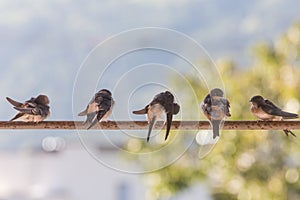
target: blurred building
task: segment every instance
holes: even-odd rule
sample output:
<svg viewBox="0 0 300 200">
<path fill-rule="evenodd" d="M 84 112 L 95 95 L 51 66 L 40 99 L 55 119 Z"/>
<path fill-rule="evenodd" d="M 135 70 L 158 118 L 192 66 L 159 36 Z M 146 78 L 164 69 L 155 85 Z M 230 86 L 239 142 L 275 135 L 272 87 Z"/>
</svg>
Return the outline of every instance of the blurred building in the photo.
<svg viewBox="0 0 300 200">
<path fill-rule="evenodd" d="M 123 173 L 109 168 L 101 164 L 91 157 L 81 145 L 80 143 L 73 142 L 65 146 L 61 146 L 63 139 L 58 137 L 46 137 L 40 146 L 10 150 L 2 150 L 0 153 L 1 162 L 0 169 L 0 200 L 86 200 L 84 199 L 95 200 L 103 199 L 110 200 L 137 200 L 146 199 L 145 195 L 147 190 L 144 179 L 142 175 Z M 198 199 L 201 195 L 202 199 L 210 199 L 208 193 L 203 186 L 197 186 L 189 191 L 185 191 L 177 197 L 172 199 L 180 200 L 187 199 Z M 110 149 L 101 148 L 108 160 L 117 159 L 115 152 L 111 152 Z"/>
</svg>

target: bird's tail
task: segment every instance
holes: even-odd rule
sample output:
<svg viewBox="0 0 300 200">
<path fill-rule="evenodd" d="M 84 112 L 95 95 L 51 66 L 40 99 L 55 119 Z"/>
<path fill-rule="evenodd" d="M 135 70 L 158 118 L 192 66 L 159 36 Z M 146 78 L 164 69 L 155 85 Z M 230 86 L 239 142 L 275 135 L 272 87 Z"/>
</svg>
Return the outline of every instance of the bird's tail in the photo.
<svg viewBox="0 0 300 200">
<path fill-rule="evenodd" d="M 215 139 L 218 135 L 219 137 L 219 132 L 220 120 L 212 120 L 213 135 L 213 139 Z"/>
<path fill-rule="evenodd" d="M 284 119 L 294 119 L 299 117 L 298 114 L 290 113 L 289 112 L 281 111 L 281 115 L 283 118 Z"/>
<path fill-rule="evenodd" d="M 92 112 L 94 113 L 87 114 L 87 116 L 86 121 L 82 124 L 85 125 L 89 123 L 90 125 L 94 120 L 95 118 L 96 120 L 96 112 Z"/>
<path fill-rule="evenodd" d="M 143 108 L 143 109 L 135 111 L 133 111 L 133 114 L 146 114 L 147 113 L 147 109 L 145 108 Z"/>
<path fill-rule="evenodd" d="M 172 121 L 173 114 L 172 113 L 168 113 L 167 116 L 167 126 L 166 131 L 165 140 L 167 140 L 170 130 Z"/>
<path fill-rule="evenodd" d="M 25 114 L 23 113 L 19 113 L 16 115 L 11 119 L 8 121 L 13 121 L 23 116 Z"/>
<path fill-rule="evenodd" d="M 150 138 L 151 132 L 156 121 L 156 116 L 153 116 L 153 117 L 150 122 L 149 125 L 148 133 L 147 137 L 147 141 L 148 143 Z"/>
<path fill-rule="evenodd" d="M 100 122 L 100 121 L 107 112 L 106 110 L 100 110 L 97 115 L 97 117 L 95 117 L 95 118 L 87 129 L 89 129 L 93 127 L 93 126 L 99 122 Z"/>
<path fill-rule="evenodd" d="M 6 97 L 7 101 L 13 105 L 13 106 L 17 107 L 21 107 L 23 104 L 12 99 L 8 97 Z"/>
</svg>

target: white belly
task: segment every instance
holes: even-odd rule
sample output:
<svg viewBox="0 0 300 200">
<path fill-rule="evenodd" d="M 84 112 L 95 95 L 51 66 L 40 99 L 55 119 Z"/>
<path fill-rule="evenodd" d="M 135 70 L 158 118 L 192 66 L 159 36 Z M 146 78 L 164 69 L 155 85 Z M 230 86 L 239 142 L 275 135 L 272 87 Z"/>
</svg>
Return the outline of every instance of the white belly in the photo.
<svg viewBox="0 0 300 200">
<path fill-rule="evenodd" d="M 39 115 L 35 115 L 25 114 L 21 117 L 23 118 L 25 122 L 40 122 L 42 121 L 47 117 L 43 117 Z"/>
<path fill-rule="evenodd" d="M 87 114 L 94 113 L 99 111 L 99 108 L 97 103 L 93 102 L 94 103 L 89 104 L 87 110 Z"/>
<path fill-rule="evenodd" d="M 153 117 L 156 116 L 156 120 L 165 120 L 165 111 L 164 107 L 159 104 L 155 104 L 151 106 L 149 106 L 148 115 L 148 122 L 150 122 Z"/>
<path fill-rule="evenodd" d="M 266 120 L 281 121 L 282 119 L 282 117 L 281 116 L 277 116 L 271 115 L 265 112 L 260 108 L 255 108 L 253 105 L 251 108 L 252 113 L 257 117 L 262 120 Z"/>
<path fill-rule="evenodd" d="M 104 115 L 100 121 L 100 122 L 104 121 L 108 121 L 109 118 L 112 113 L 113 108 L 111 107 L 109 111 Z"/>
</svg>

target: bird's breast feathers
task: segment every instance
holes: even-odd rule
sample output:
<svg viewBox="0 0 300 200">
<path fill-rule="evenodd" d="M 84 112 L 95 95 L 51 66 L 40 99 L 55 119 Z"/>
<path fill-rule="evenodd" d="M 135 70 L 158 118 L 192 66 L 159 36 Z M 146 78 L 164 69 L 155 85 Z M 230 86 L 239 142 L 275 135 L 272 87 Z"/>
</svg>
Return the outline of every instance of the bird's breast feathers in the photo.
<svg viewBox="0 0 300 200">
<path fill-rule="evenodd" d="M 103 117 L 100 121 L 108 121 L 108 120 L 112 113 L 113 108 L 113 104 Z"/>
<path fill-rule="evenodd" d="M 48 115 L 44 117 L 40 115 L 33 115 L 29 114 L 25 114 L 21 117 L 23 118 L 25 122 L 40 122 L 44 120 L 44 119 L 48 117 Z"/>
<path fill-rule="evenodd" d="M 254 105 L 252 105 L 251 108 L 251 112 L 260 119 L 263 120 L 271 120 L 278 121 L 282 120 L 282 117 L 281 116 L 277 116 L 271 115 L 262 110 L 262 108 L 260 107 L 258 107 Z"/>
<path fill-rule="evenodd" d="M 99 111 L 99 107 L 97 103 L 95 102 L 93 102 L 89 104 L 87 110 L 87 114 L 94 113 Z"/>
<path fill-rule="evenodd" d="M 210 114 L 212 119 L 215 120 L 222 120 L 227 117 L 227 116 L 225 112 L 225 106 L 223 105 L 218 105 L 214 106 L 211 106 L 211 110 Z"/>
<path fill-rule="evenodd" d="M 155 104 L 153 105 L 149 105 L 148 112 L 148 118 L 151 119 L 152 119 L 155 115 L 157 119 L 159 119 L 164 120 L 165 116 L 165 112 L 166 112 L 164 108 L 161 104 Z"/>
</svg>

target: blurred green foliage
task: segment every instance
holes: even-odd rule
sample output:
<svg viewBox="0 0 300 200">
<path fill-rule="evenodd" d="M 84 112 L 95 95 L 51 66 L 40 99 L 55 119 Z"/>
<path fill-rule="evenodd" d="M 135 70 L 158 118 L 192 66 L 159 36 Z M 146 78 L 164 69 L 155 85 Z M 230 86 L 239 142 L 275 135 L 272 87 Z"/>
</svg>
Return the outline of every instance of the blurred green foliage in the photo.
<svg viewBox="0 0 300 200">
<path fill-rule="evenodd" d="M 251 200 L 260 199 L 300 199 L 300 181 L 299 177 L 300 155 L 300 137 L 285 136 L 282 131 L 244 131 L 232 130 L 230 131 L 222 131 L 222 136 L 211 152 L 201 160 L 198 155 L 201 150 L 201 146 L 195 142 L 177 162 L 161 170 L 145 175 L 150 188 L 149 199 L 167 199 L 198 182 L 203 181 L 208 185 L 213 198 L 217 200 L 232 199 Z M 232 116 L 229 120 L 257 120 L 249 111 L 250 107 L 249 100 L 253 95 L 260 94 L 269 99 L 279 106 L 288 111 L 299 112 L 300 88 L 300 23 L 297 23 L 273 43 L 260 43 L 254 49 L 255 56 L 251 67 L 239 67 L 233 60 L 225 59 L 216 61 L 225 85 L 226 96 L 230 100 Z M 200 83 L 190 77 L 190 82 L 201 99 L 208 93 L 207 89 Z M 154 162 L 169 155 L 161 155 L 160 159 L 152 158 Z"/>
</svg>

